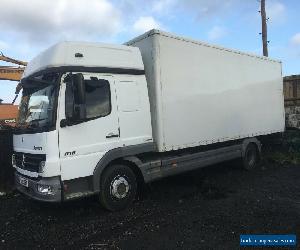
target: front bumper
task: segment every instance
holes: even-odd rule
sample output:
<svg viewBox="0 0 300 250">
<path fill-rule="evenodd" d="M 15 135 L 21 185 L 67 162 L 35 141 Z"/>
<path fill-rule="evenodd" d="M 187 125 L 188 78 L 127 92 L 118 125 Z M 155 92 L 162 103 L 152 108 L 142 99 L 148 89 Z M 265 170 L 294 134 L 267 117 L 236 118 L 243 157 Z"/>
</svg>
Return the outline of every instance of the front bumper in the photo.
<svg viewBox="0 0 300 250">
<path fill-rule="evenodd" d="M 17 190 L 26 195 L 36 200 L 48 202 L 61 202 L 62 200 L 62 188 L 60 177 L 40 178 L 37 179 L 29 178 L 20 174 L 16 171 L 15 174 L 15 183 Z M 38 192 L 38 185 L 48 185 L 52 187 L 54 191 L 53 194 L 43 194 Z M 27 181 L 28 179 L 28 187 L 20 184 L 20 178 L 26 178 Z"/>
</svg>

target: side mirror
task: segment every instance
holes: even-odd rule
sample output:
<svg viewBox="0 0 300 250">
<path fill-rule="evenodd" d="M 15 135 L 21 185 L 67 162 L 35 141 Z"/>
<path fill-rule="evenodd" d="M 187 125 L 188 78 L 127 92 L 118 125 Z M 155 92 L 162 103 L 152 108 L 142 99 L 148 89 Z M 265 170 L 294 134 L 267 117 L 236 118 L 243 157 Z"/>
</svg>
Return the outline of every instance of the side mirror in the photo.
<svg viewBox="0 0 300 250">
<path fill-rule="evenodd" d="M 85 104 L 86 102 L 85 87 L 84 78 L 82 74 L 80 73 L 76 73 L 78 74 L 72 75 L 72 81 L 74 85 L 75 89 L 74 95 L 75 97 L 75 103 L 74 107 L 75 111 L 75 119 L 78 120 L 84 120 L 86 117 L 86 108 Z"/>
<path fill-rule="evenodd" d="M 65 97 L 65 112 L 66 120 L 67 120 L 71 121 L 74 117 L 75 110 L 74 109 L 75 104 L 74 99 L 74 86 L 73 81 L 69 81 L 71 82 L 67 82 L 66 86 Z"/>
<path fill-rule="evenodd" d="M 77 97 L 76 100 L 76 104 L 85 104 L 85 89 L 84 78 L 82 73 L 79 73 L 72 75 L 72 81 L 76 90 L 75 95 Z"/>
<path fill-rule="evenodd" d="M 63 122 L 63 127 L 64 127 L 72 123 L 80 121 L 85 119 L 86 117 L 85 96 L 85 87 L 83 75 L 80 73 L 78 73 L 73 75 L 71 74 L 67 81 L 66 87 L 65 98 L 65 110 L 66 120 L 69 122 Z"/>
</svg>

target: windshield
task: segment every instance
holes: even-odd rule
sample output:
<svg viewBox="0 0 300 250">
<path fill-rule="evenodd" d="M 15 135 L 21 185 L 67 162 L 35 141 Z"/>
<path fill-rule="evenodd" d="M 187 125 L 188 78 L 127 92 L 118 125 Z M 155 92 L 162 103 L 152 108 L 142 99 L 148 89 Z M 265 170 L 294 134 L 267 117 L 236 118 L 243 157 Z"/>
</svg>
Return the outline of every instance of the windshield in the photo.
<svg viewBox="0 0 300 250">
<path fill-rule="evenodd" d="M 23 85 L 23 93 L 21 101 L 19 107 L 19 117 L 17 123 L 17 127 L 22 128 L 41 128 L 50 127 L 54 125 L 55 119 L 55 106 L 57 94 L 57 81 L 58 77 L 56 74 L 48 75 L 43 75 L 39 77 L 27 80 Z"/>
</svg>

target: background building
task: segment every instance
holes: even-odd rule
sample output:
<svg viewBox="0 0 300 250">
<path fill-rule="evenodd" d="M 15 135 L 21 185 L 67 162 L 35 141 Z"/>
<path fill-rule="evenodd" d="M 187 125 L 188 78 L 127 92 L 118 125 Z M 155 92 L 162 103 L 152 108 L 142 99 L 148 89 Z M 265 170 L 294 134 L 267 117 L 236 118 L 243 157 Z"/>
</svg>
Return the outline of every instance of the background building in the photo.
<svg viewBox="0 0 300 250">
<path fill-rule="evenodd" d="M 292 76 L 287 76 L 283 78 L 284 99 L 285 103 L 285 109 L 286 127 L 295 128 L 300 128 L 300 75 L 290 75 Z"/>
<path fill-rule="evenodd" d="M 0 98 L 0 125 L 6 125 L 13 126 L 15 125 L 18 114 L 18 107 L 19 106 L 6 103 L 2 103 L 2 101 Z"/>
</svg>

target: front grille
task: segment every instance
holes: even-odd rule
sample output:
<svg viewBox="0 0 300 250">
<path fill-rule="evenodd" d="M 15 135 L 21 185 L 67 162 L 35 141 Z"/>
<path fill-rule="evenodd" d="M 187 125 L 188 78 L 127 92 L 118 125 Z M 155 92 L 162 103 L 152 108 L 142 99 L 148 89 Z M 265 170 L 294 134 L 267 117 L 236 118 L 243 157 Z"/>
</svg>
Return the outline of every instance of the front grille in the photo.
<svg viewBox="0 0 300 250">
<path fill-rule="evenodd" d="M 46 155 L 44 154 L 33 154 L 16 152 L 14 153 L 17 167 L 18 167 L 25 170 L 33 172 L 39 172 L 39 170 L 40 162 L 46 160 Z"/>
</svg>

